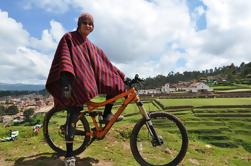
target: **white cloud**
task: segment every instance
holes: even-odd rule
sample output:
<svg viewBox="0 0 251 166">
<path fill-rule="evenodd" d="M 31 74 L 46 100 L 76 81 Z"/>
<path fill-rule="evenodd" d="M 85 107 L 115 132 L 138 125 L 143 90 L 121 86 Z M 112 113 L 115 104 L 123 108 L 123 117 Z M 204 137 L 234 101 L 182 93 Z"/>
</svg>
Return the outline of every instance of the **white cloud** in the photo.
<svg viewBox="0 0 251 166">
<path fill-rule="evenodd" d="M 140 0 L 90 0 L 54 1 L 42 0 L 38 2 L 31 0 L 26 0 L 26 6 L 33 7 L 38 7 L 50 12 L 56 9 L 58 13 L 69 12 L 73 8 L 80 8 L 93 14 L 95 23 L 95 28 L 91 36 L 94 42 L 105 51 L 110 59 L 129 76 L 138 73 L 145 77 L 160 74 L 168 74 L 171 70 L 175 71 L 196 70 L 203 70 L 233 63 L 237 64 L 251 61 L 251 48 L 249 45 L 251 38 L 251 22 L 249 21 L 251 17 L 251 1 L 221 0 L 216 1 L 208 0 L 201 0 L 206 7 L 198 6 L 190 13 L 185 0 L 156 0 L 152 1 Z M 8 64 L 9 60 L 7 55 L 17 54 L 17 49 L 21 47 L 27 49 L 26 51 L 35 56 L 42 57 L 49 57 L 43 54 L 49 54 L 51 60 L 58 42 L 65 30 L 61 24 L 52 20 L 49 27 L 41 32 L 41 39 L 30 37 L 28 32 L 24 30 L 21 23 L 17 23 L 14 19 L 8 17 L 6 12 L 0 12 L 1 22 L 0 30 L 1 35 L 0 44 L 1 53 L 9 53 L 1 60 L 0 64 Z M 204 30 L 197 31 L 196 18 L 204 14 L 208 25 Z M 37 66 L 37 71 L 45 77 L 49 69 L 48 63 L 46 67 L 42 67 L 44 71 Z M 13 31 L 18 32 L 21 37 L 17 38 Z M 32 45 L 28 45 L 28 41 L 32 41 Z M 7 40 L 2 39 L 3 35 Z M 34 59 L 29 61 L 34 63 Z M 43 58 L 42 62 L 47 62 Z M 11 67 L 6 65 L 5 68 Z"/>
<path fill-rule="evenodd" d="M 43 52 L 52 53 L 55 51 L 55 47 L 56 48 L 59 41 L 65 32 L 66 31 L 60 23 L 53 20 L 50 22 L 51 29 L 48 30 L 48 29 L 43 30 L 41 38 L 42 39 L 38 39 L 33 37 L 31 39 L 31 44 L 30 46 L 35 49 L 39 50 Z"/>
<path fill-rule="evenodd" d="M 0 70 L 0 74 L 1 82 L 12 83 L 17 83 L 15 82 L 24 83 L 31 83 L 35 84 L 44 83 L 48 74 L 48 73 L 55 48 L 64 30 L 60 23 L 53 21 L 50 22 L 51 28 L 48 30 L 44 30 L 40 40 L 30 36 L 28 32 L 24 30 L 22 24 L 9 17 L 8 13 L 0 10 L 0 37 Z"/>
<path fill-rule="evenodd" d="M 43 83 L 47 76 L 45 72 L 47 71 L 48 73 L 48 65 L 50 61 L 47 57 L 38 52 L 34 50 L 29 49 L 25 47 L 19 47 L 17 48 L 16 49 L 16 53 L 11 55 L 3 55 L 7 57 L 2 57 L 4 58 L 9 57 L 4 65 L 0 65 L 0 69 L 5 72 L 1 72 L 1 81 L 4 82 L 12 82 L 12 84 L 14 79 L 15 81 L 13 82 L 31 83 L 36 84 Z"/>
<path fill-rule="evenodd" d="M 107 1 L 94 1 L 94 3 L 86 1 L 79 3 L 85 9 L 86 9 L 94 15 L 95 23 L 95 29 L 93 33 L 94 38 L 97 45 L 104 49 L 113 61 L 121 63 L 130 63 L 137 60 L 148 60 L 154 57 L 157 58 L 165 51 L 168 44 L 177 40 L 185 34 L 194 29 L 190 25 L 190 18 L 188 14 L 188 10 L 184 1 L 154 1 L 157 3 L 152 3 L 142 0 L 134 1 L 136 0 L 129 0 L 125 1 L 121 0 L 109 0 Z"/>
<path fill-rule="evenodd" d="M 43 9 L 49 12 L 58 13 L 63 13 L 69 10 L 69 8 L 71 4 L 71 0 L 52 0 L 54 1 L 48 0 L 39 0 L 41 1 L 33 0 L 24 0 L 23 4 L 24 9 L 30 9 L 34 7 L 42 8 Z"/>
<path fill-rule="evenodd" d="M 251 31 L 250 33 L 251 23 L 248 18 L 251 18 L 251 1 L 245 1 L 245 4 L 243 1 L 227 0 L 215 1 L 203 0 L 208 9 L 206 12 L 207 25 L 207 29 L 198 32 L 192 35 L 192 41 L 198 41 L 194 43 L 193 42 L 189 43 L 188 37 L 183 41 L 187 44 L 186 46 L 187 50 L 197 50 L 194 52 L 192 52 L 193 56 L 192 63 L 201 69 L 217 66 L 228 65 L 231 63 L 239 64 L 244 61 L 245 62 L 251 61 L 251 50 L 249 45 L 251 37 Z M 195 59 L 200 59 L 200 63 Z M 191 53 L 187 55 L 190 55 L 187 57 L 191 57 Z M 208 64 L 206 65 L 200 65 L 202 64 Z"/>
<path fill-rule="evenodd" d="M 8 13 L 0 10 L 0 37 L 0 51 L 3 52 L 8 51 L 12 51 L 12 48 L 10 47 L 17 47 L 24 44 L 28 42 L 29 35 L 27 31 L 24 30 L 22 24 L 17 22 L 13 19 L 8 17 Z"/>
</svg>

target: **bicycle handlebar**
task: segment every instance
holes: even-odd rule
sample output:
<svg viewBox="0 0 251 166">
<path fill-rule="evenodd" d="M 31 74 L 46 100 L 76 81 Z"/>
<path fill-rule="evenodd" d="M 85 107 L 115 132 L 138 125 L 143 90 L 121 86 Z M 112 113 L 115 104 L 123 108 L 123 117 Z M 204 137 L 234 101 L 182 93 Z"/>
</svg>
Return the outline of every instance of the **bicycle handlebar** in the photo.
<svg viewBox="0 0 251 166">
<path fill-rule="evenodd" d="M 133 79 L 127 78 L 126 78 L 124 82 L 127 86 L 131 87 L 135 84 L 139 84 L 144 80 L 140 78 L 139 79 L 139 75 L 137 73 Z"/>
</svg>

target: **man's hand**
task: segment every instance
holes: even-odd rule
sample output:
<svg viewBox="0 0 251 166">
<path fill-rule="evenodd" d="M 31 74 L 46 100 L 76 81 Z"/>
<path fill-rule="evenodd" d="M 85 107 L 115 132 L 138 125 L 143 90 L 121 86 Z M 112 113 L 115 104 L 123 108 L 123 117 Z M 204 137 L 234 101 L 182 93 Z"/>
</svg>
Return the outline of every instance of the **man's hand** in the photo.
<svg viewBox="0 0 251 166">
<path fill-rule="evenodd" d="M 68 99 L 71 98 L 72 88 L 70 84 L 67 84 L 69 85 L 65 85 L 63 88 L 62 86 L 63 90 L 62 88 L 63 96 L 64 97 Z"/>
<path fill-rule="evenodd" d="M 72 80 L 72 76 L 71 74 L 67 72 L 62 72 L 64 73 L 61 73 L 60 83 L 62 96 L 67 99 L 71 98 L 72 94 L 72 84 L 71 86 Z"/>
<path fill-rule="evenodd" d="M 126 77 L 124 81 L 124 83 L 128 86 L 130 86 L 131 80 L 130 78 Z"/>
</svg>

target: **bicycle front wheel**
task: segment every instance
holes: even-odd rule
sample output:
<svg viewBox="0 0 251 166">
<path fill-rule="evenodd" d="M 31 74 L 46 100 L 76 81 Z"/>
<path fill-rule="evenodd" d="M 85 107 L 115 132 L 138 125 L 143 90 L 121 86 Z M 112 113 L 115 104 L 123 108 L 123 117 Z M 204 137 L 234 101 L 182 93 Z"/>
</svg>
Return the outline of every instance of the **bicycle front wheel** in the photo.
<svg viewBox="0 0 251 166">
<path fill-rule="evenodd" d="M 173 115 L 169 114 L 165 112 L 155 112 L 149 114 L 150 119 L 157 134 L 159 139 L 162 141 L 161 145 L 156 145 L 146 125 L 146 119 L 141 119 L 135 126 L 132 132 L 130 143 L 132 153 L 136 161 L 141 165 L 148 166 L 152 166 L 156 165 L 161 166 L 175 166 L 179 164 L 183 159 L 186 153 L 188 146 L 188 138 L 186 130 L 184 126 L 180 120 Z"/>
<path fill-rule="evenodd" d="M 54 108 L 53 108 L 48 112 L 46 113 L 43 124 L 43 132 L 45 140 L 52 149 L 60 155 L 65 155 L 66 151 L 65 131 L 65 127 L 67 115 L 67 111 L 65 110 L 58 110 Z M 90 136 L 85 135 L 87 134 L 85 133 L 90 131 L 89 123 L 88 122 L 85 117 L 81 117 L 81 119 L 78 119 L 75 125 L 75 133 L 73 145 L 73 155 L 77 155 L 84 151 L 88 145 L 90 141 Z"/>
</svg>

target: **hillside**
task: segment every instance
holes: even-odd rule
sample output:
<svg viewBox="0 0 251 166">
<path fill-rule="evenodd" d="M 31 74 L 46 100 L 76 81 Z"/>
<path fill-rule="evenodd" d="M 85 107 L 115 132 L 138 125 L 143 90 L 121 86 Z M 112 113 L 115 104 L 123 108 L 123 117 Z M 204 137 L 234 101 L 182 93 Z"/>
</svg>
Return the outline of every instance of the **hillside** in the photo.
<svg viewBox="0 0 251 166">
<path fill-rule="evenodd" d="M 247 63 L 241 63 L 240 66 L 236 66 L 233 64 L 227 65 L 229 66 L 216 67 L 211 69 L 207 69 L 202 71 L 184 71 L 183 73 L 177 72 L 175 73 L 171 71 L 168 75 L 164 76 L 165 75 L 158 75 L 154 77 L 149 77 L 145 79 L 144 80 L 142 88 L 144 89 L 148 89 L 160 87 L 167 83 L 176 83 L 180 81 L 187 81 L 200 80 L 210 85 L 214 84 L 225 85 L 232 85 L 233 83 L 240 84 L 247 84 L 251 85 L 251 62 Z"/>
<path fill-rule="evenodd" d="M 196 166 L 198 165 L 209 166 L 213 165 L 218 166 L 249 166 L 251 163 L 251 137 L 249 129 L 251 124 L 250 121 L 251 115 L 250 106 L 251 98 L 239 98 L 225 99 L 218 98 L 214 99 L 192 99 L 186 100 L 182 99 L 168 100 L 159 100 L 165 107 L 172 105 L 178 106 L 183 104 L 197 107 L 193 109 L 189 108 L 185 108 L 175 111 L 171 109 L 166 109 L 162 110 L 174 114 L 182 120 L 188 130 L 189 138 L 189 148 L 184 160 L 180 166 Z M 138 166 L 131 153 L 130 146 L 130 137 L 132 129 L 135 124 L 140 118 L 136 104 L 130 104 L 124 113 L 125 119 L 115 124 L 112 129 L 104 139 L 95 142 L 79 155 L 77 165 L 110 166 Z M 56 156 L 43 139 L 42 130 L 37 136 L 32 133 L 32 126 L 21 125 L 2 128 L 2 124 L 0 124 L 0 137 L 4 137 L 11 130 L 20 130 L 20 135 L 16 141 L 12 142 L 0 142 L 0 165 L 9 166 L 24 166 L 55 165 L 63 165 L 63 157 Z M 145 108 L 149 111 L 156 111 L 160 108 L 155 107 L 152 101 L 145 102 Z M 222 104 L 232 106 L 227 108 L 216 108 Z M 166 130 L 172 131 L 170 127 Z M 62 116 L 57 116 L 57 118 L 62 118 Z M 212 104 L 215 108 L 211 108 Z M 242 105 L 246 105 L 245 109 Z M 58 138 L 63 140 L 63 137 Z M 230 108 L 234 106 L 236 108 Z M 57 135 L 56 131 L 54 134 Z"/>
<path fill-rule="evenodd" d="M 0 83 L 0 91 L 37 91 L 41 90 L 45 88 L 44 85 L 40 84 L 37 85 L 33 84 L 14 84 Z"/>
</svg>

